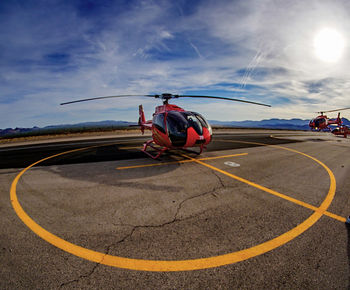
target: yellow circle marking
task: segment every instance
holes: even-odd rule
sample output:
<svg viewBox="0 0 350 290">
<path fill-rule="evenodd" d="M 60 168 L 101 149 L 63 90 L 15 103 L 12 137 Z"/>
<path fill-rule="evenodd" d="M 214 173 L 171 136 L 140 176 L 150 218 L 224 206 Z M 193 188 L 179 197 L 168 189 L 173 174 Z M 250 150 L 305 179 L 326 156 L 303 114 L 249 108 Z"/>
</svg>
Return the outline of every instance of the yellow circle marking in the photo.
<svg viewBox="0 0 350 290">
<path fill-rule="evenodd" d="M 297 153 L 307 157 L 315 161 L 323 167 L 327 172 L 330 178 L 330 185 L 328 193 L 326 197 L 320 206 L 310 217 L 292 229 L 277 237 L 261 244 L 242 250 L 222 255 L 205 258 L 182 260 L 152 260 L 134 259 L 110 255 L 84 248 L 69 242 L 51 233 L 43 228 L 27 215 L 21 206 L 18 200 L 16 191 L 17 183 L 23 174 L 32 167 L 46 160 L 62 155 L 98 146 L 90 146 L 92 147 L 82 148 L 65 152 L 47 157 L 36 162 L 24 169 L 18 174 L 12 183 L 10 191 L 10 196 L 12 205 L 19 218 L 35 233 L 43 239 L 55 246 L 67 252 L 77 256 L 97 263 L 120 268 L 145 271 L 186 271 L 211 268 L 236 263 L 262 254 L 272 250 L 292 240 L 301 234 L 317 222 L 325 212 L 330 205 L 335 195 L 336 183 L 335 178 L 331 170 L 323 163 L 315 158 L 296 150 L 287 148 L 280 146 L 273 146 Z"/>
</svg>

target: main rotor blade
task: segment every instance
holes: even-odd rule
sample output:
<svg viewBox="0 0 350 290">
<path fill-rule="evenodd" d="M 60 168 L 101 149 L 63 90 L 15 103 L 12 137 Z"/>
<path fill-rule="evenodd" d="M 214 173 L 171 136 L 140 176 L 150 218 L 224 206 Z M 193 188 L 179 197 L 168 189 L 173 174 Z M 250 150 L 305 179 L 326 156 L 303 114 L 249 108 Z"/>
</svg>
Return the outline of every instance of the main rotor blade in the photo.
<svg viewBox="0 0 350 290">
<path fill-rule="evenodd" d="M 252 104 L 264 106 L 271 107 L 271 105 L 264 104 L 256 102 L 249 101 L 231 98 L 224 97 L 210 96 L 189 95 L 181 95 L 163 94 L 159 95 L 155 94 L 157 95 L 126 95 L 106 96 L 98 97 L 83 99 L 66 102 L 59 104 L 62 105 L 72 104 L 75 103 L 89 101 L 103 99 L 115 98 L 124 97 L 151 97 L 164 99 L 179 98 L 183 97 L 190 98 L 201 98 L 220 99 L 234 101 Z"/>
<path fill-rule="evenodd" d="M 126 97 L 145 97 L 143 96 L 150 97 L 155 97 L 155 95 L 117 95 L 115 96 L 106 96 L 90 98 L 77 100 L 62 103 L 59 105 L 65 105 L 75 103 L 89 101 L 103 99 L 113 98 Z"/>
<path fill-rule="evenodd" d="M 326 111 L 318 112 L 316 113 L 323 113 L 334 112 L 339 111 L 346 110 L 350 109 L 350 107 L 348 107 L 346 108 L 338 109 Z"/>
<path fill-rule="evenodd" d="M 271 105 L 255 102 L 243 100 L 231 98 L 223 97 L 211 96 L 207 96 L 189 95 L 179 95 L 174 97 L 178 97 L 197 98 L 205 98 L 216 99 L 220 99 L 234 101 L 240 102 L 253 104 L 258 105 L 264 106 L 271 107 Z"/>
</svg>

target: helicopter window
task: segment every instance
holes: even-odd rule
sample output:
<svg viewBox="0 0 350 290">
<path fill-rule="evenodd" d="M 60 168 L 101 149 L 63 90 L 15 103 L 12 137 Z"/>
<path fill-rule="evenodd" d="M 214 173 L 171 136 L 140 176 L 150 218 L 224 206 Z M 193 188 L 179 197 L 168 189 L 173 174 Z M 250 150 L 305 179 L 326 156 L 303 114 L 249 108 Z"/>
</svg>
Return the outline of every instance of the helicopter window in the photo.
<svg viewBox="0 0 350 290">
<path fill-rule="evenodd" d="M 195 112 L 191 112 L 192 114 L 196 116 L 196 117 L 200 122 L 202 126 L 208 128 L 208 124 L 204 118 L 199 114 Z"/>
<path fill-rule="evenodd" d="M 202 126 L 202 127 L 206 127 L 209 131 L 211 135 L 212 133 L 212 129 L 210 125 L 203 116 L 198 113 L 194 112 L 190 112 L 196 116 L 196 117 L 200 122 Z"/>
<path fill-rule="evenodd" d="M 325 123 L 325 119 L 323 118 L 319 118 L 321 119 L 315 119 L 314 123 L 315 121 L 315 126 L 318 127 L 320 127 L 321 124 Z"/>
<path fill-rule="evenodd" d="M 186 116 L 183 115 L 182 112 L 173 111 L 169 111 L 167 115 L 166 119 L 168 134 L 173 146 L 183 146 L 186 144 L 187 136 L 188 120 L 187 122 Z"/>
<path fill-rule="evenodd" d="M 191 112 L 183 112 L 183 114 L 186 118 L 188 122 L 189 126 L 189 127 L 193 127 L 197 133 L 197 134 L 202 135 L 203 133 L 202 125 L 199 119 Z"/>
<path fill-rule="evenodd" d="M 164 114 L 158 114 L 154 116 L 153 121 L 154 126 L 161 132 L 164 133 L 166 133 L 165 128 L 164 118 Z"/>
</svg>

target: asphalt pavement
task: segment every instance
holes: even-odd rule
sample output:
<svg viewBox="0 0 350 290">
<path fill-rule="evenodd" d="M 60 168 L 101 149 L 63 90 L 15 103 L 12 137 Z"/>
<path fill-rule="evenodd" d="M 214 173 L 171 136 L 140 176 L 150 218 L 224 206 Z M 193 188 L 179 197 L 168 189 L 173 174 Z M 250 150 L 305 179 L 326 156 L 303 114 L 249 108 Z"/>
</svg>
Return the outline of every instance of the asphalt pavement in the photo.
<svg viewBox="0 0 350 290">
<path fill-rule="evenodd" d="M 350 144 L 350 140 L 323 133 L 258 131 L 216 133 L 212 142 L 202 154 L 180 150 L 167 153 L 159 160 L 152 160 L 139 150 L 148 136 L 137 136 L 79 139 L 1 146 L 0 152 L 0 289 L 69 289 L 73 288 L 96 289 L 343 289 L 349 288 L 350 242 L 350 228 L 345 222 L 350 212 Z"/>
</svg>

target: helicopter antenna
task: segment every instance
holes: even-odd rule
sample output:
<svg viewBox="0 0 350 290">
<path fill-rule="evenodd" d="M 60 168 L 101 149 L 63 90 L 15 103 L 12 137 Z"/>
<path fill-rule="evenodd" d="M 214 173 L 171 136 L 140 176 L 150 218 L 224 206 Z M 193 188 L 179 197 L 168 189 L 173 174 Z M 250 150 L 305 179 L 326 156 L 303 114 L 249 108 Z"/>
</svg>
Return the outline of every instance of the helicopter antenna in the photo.
<svg viewBox="0 0 350 290">
<path fill-rule="evenodd" d="M 59 105 L 64 105 L 76 103 L 81 102 L 96 100 L 103 99 L 115 98 L 124 97 L 150 97 L 159 98 L 163 100 L 164 105 L 168 104 L 169 100 L 175 98 L 202 98 L 217 99 L 233 101 L 246 103 L 264 106 L 269 107 L 271 107 L 271 105 L 255 102 L 250 101 L 231 98 L 225 97 L 212 96 L 190 95 L 176 95 L 168 93 L 162 93 L 164 94 L 144 95 L 125 95 L 107 96 L 90 98 L 77 100 L 62 103 Z"/>
</svg>

